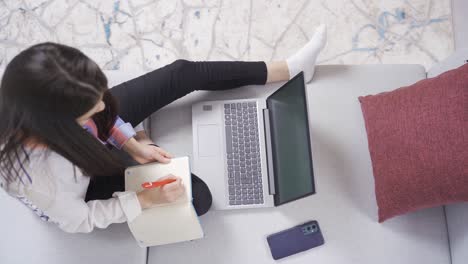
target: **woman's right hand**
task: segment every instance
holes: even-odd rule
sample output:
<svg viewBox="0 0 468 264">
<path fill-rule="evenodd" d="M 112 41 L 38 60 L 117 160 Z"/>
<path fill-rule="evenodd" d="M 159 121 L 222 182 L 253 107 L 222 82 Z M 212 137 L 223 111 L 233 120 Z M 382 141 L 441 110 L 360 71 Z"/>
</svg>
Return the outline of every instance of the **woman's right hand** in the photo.
<svg viewBox="0 0 468 264">
<path fill-rule="evenodd" d="M 158 180 L 172 179 L 176 179 L 176 181 L 165 185 L 161 187 L 152 188 L 150 189 L 146 189 L 142 191 L 137 194 L 140 204 L 143 209 L 149 208 L 155 205 L 170 203 L 177 201 L 179 198 L 185 194 L 185 188 L 180 178 L 173 175 L 169 175 Z"/>
</svg>

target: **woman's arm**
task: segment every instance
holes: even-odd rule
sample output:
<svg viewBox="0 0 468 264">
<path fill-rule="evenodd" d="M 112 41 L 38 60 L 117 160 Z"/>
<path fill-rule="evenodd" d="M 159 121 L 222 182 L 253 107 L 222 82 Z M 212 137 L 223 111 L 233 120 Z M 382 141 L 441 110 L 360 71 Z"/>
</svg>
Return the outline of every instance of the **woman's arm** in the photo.
<svg viewBox="0 0 468 264">
<path fill-rule="evenodd" d="M 109 134 L 110 134 L 107 142 L 118 149 L 122 149 L 131 155 L 133 159 L 142 164 L 154 161 L 165 163 L 171 162 L 169 161 L 173 156 L 161 148 L 154 145 L 153 141 L 147 136 L 143 128 L 142 124 L 140 124 L 134 129 L 130 123 L 126 123 L 118 116 L 117 119 Z M 85 126 L 86 129 L 95 136 L 97 135 L 97 129 L 93 120 L 90 120 Z M 139 131 L 135 133 L 135 129 Z"/>
<path fill-rule="evenodd" d="M 172 155 L 161 148 L 155 145 L 149 145 L 152 143 L 138 142 L 135 138 L 131 138 L 123 145 L 123 150 L 127 152 L 133 159 L 141 164 L 157 161 L 163 163 L 169 163 Z"/>
<path fill-rule="evenodd" d="M 131 221 L 141 214 L 142 207 L 139 195 L 134 192 L 118 192 L 114 193 L 114 197 L 106 200 L 94 200 L 86 202 L 80 196 L 68 191 L 70 186 L 76 187 L 77 184 L 72 176 L 64 176 L 60 183 L 55 193 L 43 191 L 29 190 L 25 198 L 36 208 L 41 210 L 43 214 L 43 219 L 56 224 L 64 231 L 70 233 L 88 233 L 94 230 L 94 228 L 105 228 L 114 223 L 122 223 L 127 221 Z"/>
<path fill-rule="evenodd" d="M 122 149 L 129 140 L 133 138 L 136 134 L 135 130 L 134 129 L 130 123 L 126 123 L 119 117 L 118 116 L 114 125 L 109 134 L 109 137 L 106 142 L 112 145 L 118 149 Z"/>
<path fill-rule="evenodd" d="M 144 130 L 141 130 L 136 132 L 136 136 L 134 138 L 139 142 L 143 144 L 154 144 L 154 143 Z"/>
<path fill-rule="evenodd" d="M 130 222 L 140 215 L 142 210 L 150 207 L 156 204 L 170 203 L 176 201 L 179 197 L 183 195 L 184 188 L 180 180 L 180 178 L 172 177 L 178 180 L 175 183 L 165 186 L 164 190 L 154 189 L 145 190 L 139 193 L 131 192 L 115 192 L 112 198 L 105 200 L 93 200 L 86 202 L 79 197 L 66 193 L 60 194 L 55 197 L 55 202 L 44 211 L 44 216 L 51 222 L 56 224 L 64 231 L 70 233 L 87 233 L 91 232 L 96 228 L 107 228 L 110 224 L 117 223 Z"/>
<path fill-rule="evenodd" d="M 168 163 L 173 156 L 158 146 L 157 147 L 144 130 L 143 126 L 141 123 L 135 127 L 136 135 L 132 138 L 126 141 L 126 142 L 123 146 L 123 150 L 130 154 L 133 158 L 133 159 L 142 164 L 156 161 L 164 163 Z"/>
</svg>

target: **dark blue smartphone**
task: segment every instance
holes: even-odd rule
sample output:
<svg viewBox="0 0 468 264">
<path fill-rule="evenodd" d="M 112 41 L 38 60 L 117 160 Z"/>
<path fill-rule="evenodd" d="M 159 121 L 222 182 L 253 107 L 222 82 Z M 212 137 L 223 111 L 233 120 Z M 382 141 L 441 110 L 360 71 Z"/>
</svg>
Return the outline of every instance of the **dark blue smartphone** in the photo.
<svg viewBox="0 0 468 264">
<path fill-rule="evenodd" d="M 267 236 L 267 241 L 269 245 L 273 259 L 277 260 L 315 247 L 319 246 L 324 244 L 324 239 L 321 230 L 317 221 L 312 221 L 305 223 L 283 231 Z"/>
</svg>

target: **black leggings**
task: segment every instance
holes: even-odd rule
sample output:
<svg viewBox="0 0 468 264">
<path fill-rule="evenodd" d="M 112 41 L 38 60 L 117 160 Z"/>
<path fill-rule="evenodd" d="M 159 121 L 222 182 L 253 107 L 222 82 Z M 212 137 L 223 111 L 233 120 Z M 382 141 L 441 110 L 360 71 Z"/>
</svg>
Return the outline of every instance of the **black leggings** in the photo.
<svg viewBox="0 0 468 264">
<path fill-rule="evenodd" d="M 266 83 L 267 75 L 267 69 L 264 62 L 194 62 L 183 60 L 177 60 L 171 64 L 116 86 L 109 90 L 119 103 L 119 117 L 135 126 L 164 106 L 196 90 L 224 90 L 252 84 L 262 85 Z M 125 186 L 123 174 L 113 177 L 93 177 L 89 185 L 85 200 L 110 199 L 115 191 L 124 191 Z M 209 209 L 212 202 L 211 192 L 206 184 L 199 178 L 192 174 L 192 187 L 193 203 L 198 215 L 204 215 Z M 113 149 L 121 156 L 128 167 L 137 163 L 125 152 Z"/>
</svg>

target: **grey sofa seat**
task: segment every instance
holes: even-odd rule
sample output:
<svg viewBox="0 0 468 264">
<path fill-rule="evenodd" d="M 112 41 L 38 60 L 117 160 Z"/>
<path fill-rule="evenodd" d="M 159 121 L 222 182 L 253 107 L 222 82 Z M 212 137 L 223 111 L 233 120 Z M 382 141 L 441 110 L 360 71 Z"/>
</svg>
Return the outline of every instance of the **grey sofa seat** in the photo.
<svg viewBox="0 0 468 264">
<path fill-rule="evenodd" d="M 317 194 L 277 208 L 223 212 L 213 211 L 202 217 L 201 221 L 207 236 L 202 240 L 149 249 L 149 264 L 164 263 L 273 263 L 265 238 L 271 234 L 312 219 L 319 220 L 325 239 L 326 245 L 285 259 L 281 263 L 376 263 L 383 264 L 404 263 L 449 264 L 450 260 L 445 215 L 441 207 L 424 210 L 398 217 L 381 224 L 377 224 L 377 208 L 375 200 L 374 183 L 363 118 L 357 96 L 393 90 L 398 87 L 411 84 L 426 77 L 425 69 L 417 65 L 368 65 L 360 66 L 338 65 L 318 66 L 313 82 L 307 88 L 312 147 Z M 192 153 L 191 105 L 197 101 L 240 98 L 264 98 L 278 88 L 279 83 L 265 86 L 252 86 L 228 91 L 210 92 L 195 92 L 175 102 L 152 116 L 152 135 L 158 144 L 180 155 Z"/>
<path fill-rule="evenodd" d="M 446 216 L 442 208 L 432 208 L 396 218 L 382 224 L 377 223 L 373 180 L 363 120 L 357 96 L 385 91 L 423 79 L 426 75 L 422 67 L 414 65 L 383 65 L 349 66 L 330 65 L 318 67 L 314 82 L 308 86 L 308 96 L 314 165 L 316 174 L 317 195 L 274 209 L 251 210 L 226 212 L 210 212 L 200 219 L 207 235 L 203 240 L 159 247 L 150 248 L 147 262 L 146 249 L 138 247 L 125 224 L 115 224 L 104 230 L 97 230 L 90 234 L 66 234 L 53 225 L 41 221 L 27 208 L 0 190 L 0 207 L 3 213 L 0 222 L 0 264 L 31 263 L 89 263 L 93 264 L 120 263 L 150 264 L 167 263 L 273 263 L 265 239 L 267 235 L 307 220 L 316 219 L 320 222 L 326 241 L 325 246 L 285 259 L 283 263 L 421 263 L 448 264 L 465 264 L 468 245 L 468 204 L 446 206 Z M 152 137 L 160 144 L 177 156 L 192 154 L 191 117 L 191 104 L 198 101 L 232 98 L 250 98 L 265 97 L 280 86 L 276 84 L 263 87 L 245 87 L 235 90 L 219 92 L 196 92 L 171 104 L 152 116 Z M 139 73 L 106 72 L 111 86 L 138 76 Z"/>
</svg>

